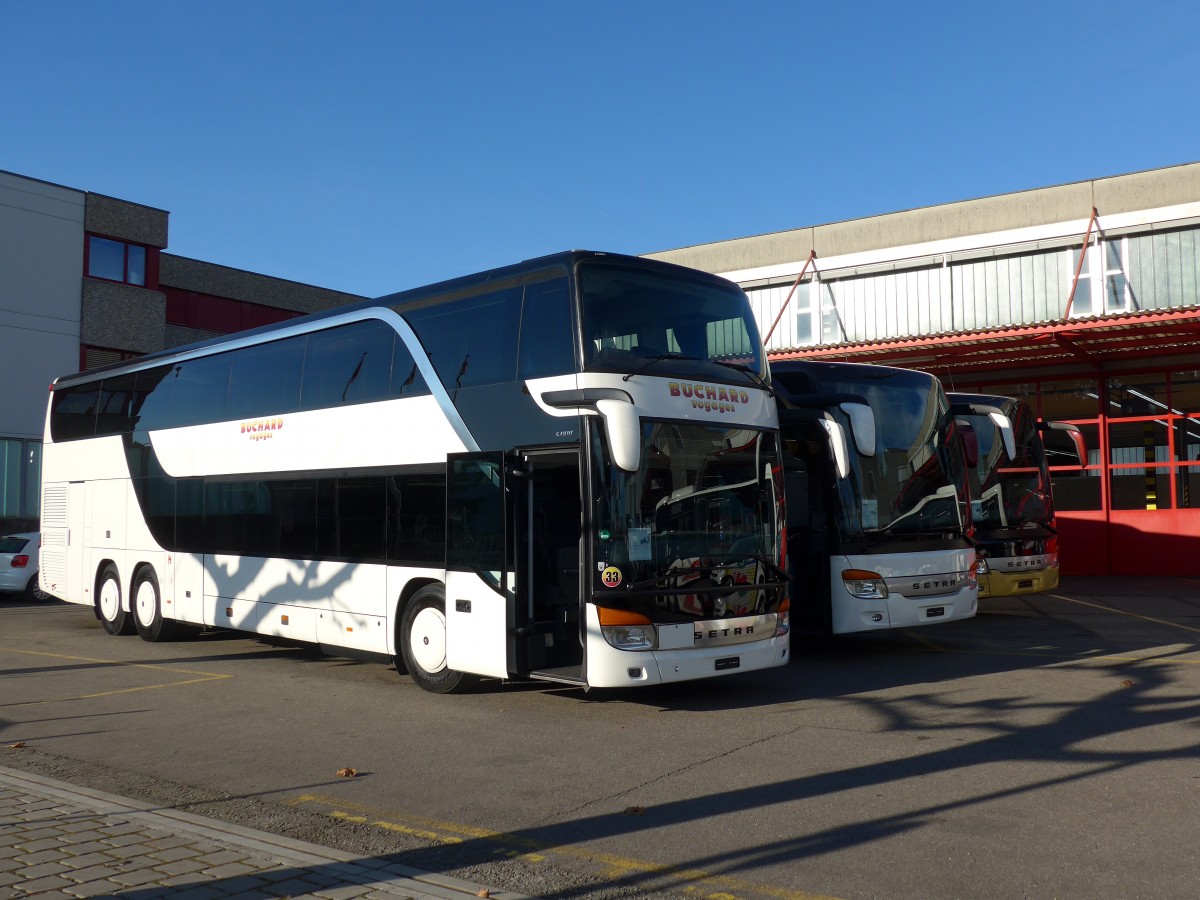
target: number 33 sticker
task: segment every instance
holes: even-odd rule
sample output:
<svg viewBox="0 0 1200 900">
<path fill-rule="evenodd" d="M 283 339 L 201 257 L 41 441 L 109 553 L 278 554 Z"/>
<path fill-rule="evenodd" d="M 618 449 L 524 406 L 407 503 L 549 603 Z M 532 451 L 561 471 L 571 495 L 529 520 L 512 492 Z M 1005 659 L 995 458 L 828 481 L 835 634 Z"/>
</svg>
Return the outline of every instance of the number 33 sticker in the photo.
<svg viewBox="0 0 1200 900">
<path fill-rule="evenodd" d="M 622 580 L 622 574 L 619 568 L 613 566 L 609 566 L 604 569 L 601 574 L 602 583 L 607 587 L 612 588 L 619 586 Z"/>
</svg>

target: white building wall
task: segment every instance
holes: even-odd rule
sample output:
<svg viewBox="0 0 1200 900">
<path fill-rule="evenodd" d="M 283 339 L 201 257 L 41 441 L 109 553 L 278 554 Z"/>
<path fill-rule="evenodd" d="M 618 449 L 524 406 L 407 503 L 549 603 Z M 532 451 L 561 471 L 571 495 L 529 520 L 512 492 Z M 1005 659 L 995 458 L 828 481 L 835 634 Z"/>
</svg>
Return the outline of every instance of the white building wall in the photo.
<svg viewBox="0 0 1200 900">
<path fill-rule="evenodd" d="M 56 377 L 79 369 L 80 325 L 85 193 L 0 171 L 0 385 L 4 385 L 4 400 L 0 407 L 0 437 L 42 438 L 49 383 Z"/>
</svg>

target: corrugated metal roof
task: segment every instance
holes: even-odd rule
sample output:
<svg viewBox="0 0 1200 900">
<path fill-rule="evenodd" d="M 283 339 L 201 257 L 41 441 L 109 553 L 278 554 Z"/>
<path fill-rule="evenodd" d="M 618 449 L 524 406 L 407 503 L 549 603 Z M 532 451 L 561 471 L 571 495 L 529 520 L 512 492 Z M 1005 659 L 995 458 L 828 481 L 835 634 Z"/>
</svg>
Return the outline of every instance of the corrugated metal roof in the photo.
<svg viewBox="0 0 1200 900">
<path fill-rule="evenodd" d="M 1200 305 L 1176 309 L 1132 312 L 1044 322 L 1032 325 L 999 326 L 973 331 L 944 332 L 939 334 L 774 350 L 769 353 L 770 359 L 847 359 L 916 368 L 962 371 L 1008 369 L 1032 366 L 1047 367 L 1081 361 L 1093 364 L 1121 359 L 1189 354 L 1200 354 Z"/>
</svg>

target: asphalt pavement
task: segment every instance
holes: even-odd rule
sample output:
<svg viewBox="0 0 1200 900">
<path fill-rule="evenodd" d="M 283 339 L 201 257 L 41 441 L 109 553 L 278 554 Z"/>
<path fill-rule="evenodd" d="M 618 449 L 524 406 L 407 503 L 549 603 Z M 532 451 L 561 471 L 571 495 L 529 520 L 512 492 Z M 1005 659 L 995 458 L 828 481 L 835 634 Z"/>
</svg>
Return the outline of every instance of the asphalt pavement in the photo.
<svg viewBox="0 0 1200 900">
<path fill-rule="evenodd" d="M 190 900 L 230 897 L 257 898 L 410 898 L 420 900 L 490 897 L 500 900 L 521 900 L 522 895 L 492 890 L 470 882 L 350 854 L 168 808 L 162 808 L 0 766 L 0 897 L 78 898 L 89 897 Z"/>
</svg>

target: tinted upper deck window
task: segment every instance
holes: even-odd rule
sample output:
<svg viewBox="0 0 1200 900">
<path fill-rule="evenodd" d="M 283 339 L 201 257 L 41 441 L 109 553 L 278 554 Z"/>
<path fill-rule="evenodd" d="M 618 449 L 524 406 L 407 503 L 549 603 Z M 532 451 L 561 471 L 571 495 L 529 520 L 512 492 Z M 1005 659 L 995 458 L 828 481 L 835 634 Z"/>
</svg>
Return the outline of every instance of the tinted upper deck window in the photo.
<svg viewBox="0 0 1200 900">
<path fill-rule="evenodd" d="M 94 436 L 95 430 L 96 411 L 100 392 L 100 383 L 94 382 L 60 389 L 54 392 L 51 417 L 51 431 L 53 440 L 62 441 Z"/>
<path fill-rule="evenodd" d="M 521 380 L 563 374 L 576 371 L 575 346 L 572 327 L 572 307 L 568 281 L 565 277 L 526 286 L 522 311 L 519 352 L 519 376 Z"/>
<path fill-rule="evenodd" d="M 383 399 L 389 395 L 395 330 L 376 318 L 310 334 L 303 372 L 302 404 L 306 410 Z"/>
<path fill-rule="evenodd" d="M 447 390 L 451 392 L 461 388 L 512 381 L 516 378 L 516 350 L 523 288 L 517 286 L 486 294 L 404 312 L 404 316 L 412 325 Z"/>
<path fill-rule="evenodd" d="M 235 352 L 229 394 L 228 418 L 232 419 L 294 412 L 300 408 L 301 387 L 307 334 L 243 348 Z"/>
</svg>

